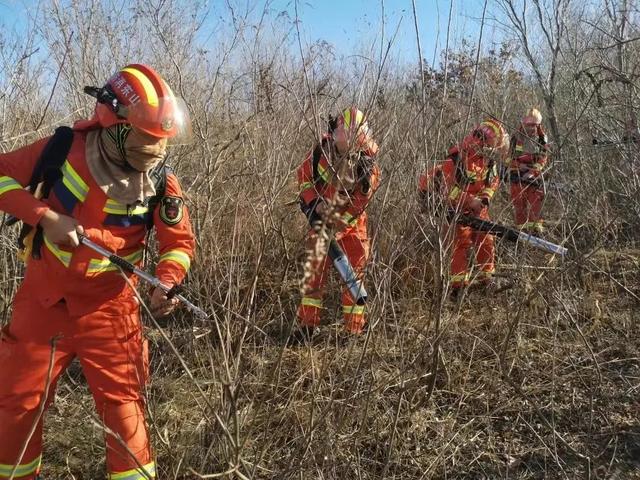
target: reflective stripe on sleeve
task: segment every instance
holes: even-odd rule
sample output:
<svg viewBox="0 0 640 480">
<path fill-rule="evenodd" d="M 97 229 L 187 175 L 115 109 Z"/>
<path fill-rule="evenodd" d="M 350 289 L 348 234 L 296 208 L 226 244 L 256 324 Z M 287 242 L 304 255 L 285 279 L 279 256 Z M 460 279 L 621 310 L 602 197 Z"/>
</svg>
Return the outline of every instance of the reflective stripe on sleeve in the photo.
<svg viewBox="0 0 640 480">
<path fill-rule="evenodd" d="M 71 261 L 72 253 L 67 251 L 63 250 L 55 244 L 50 241 L 46 236 L 43 236 L 45 245 L 50 252 L 66 267 L 68 268 Z"/>
<path fill-rule="evenodd" d="M 22 189 L 22 187 L 16 180 L 11 177 L 5 176 L 0 176 L 0 195 L 1 195 L 9 191 L 15 190 Z"/>
<path fill-rule="evenodd" d="M 495 193 L 495 190 L 491 188 L 486 188 L 482 190 L 481 195 L 485 195 L 488 196 L 489 199 L 491 199 Z"/>
<path fill-rule="evenodd" d="M 166 261 L 172 261 L 179 264 L 185 271 L 189 271 L 191 260 L 189 255 L 183 251 L 179 250 L 170 250 L 161 255 L 159 262 Z"/>
<path fill-rule="evenodd" d="M 456 185 L 457 186 L 454 186 L 449 194 L 448 198 L 451 200 L 457 200 L 462 192 L 460 188 Z"/>
<path fill-rule="evenodd" d="M 355 225 L 357 222 L 357 217 L 354 217 L 351 213 L 347 212 L 343 214 L 342 219 L 343 222 L 351 226 Z"/>
</svg>

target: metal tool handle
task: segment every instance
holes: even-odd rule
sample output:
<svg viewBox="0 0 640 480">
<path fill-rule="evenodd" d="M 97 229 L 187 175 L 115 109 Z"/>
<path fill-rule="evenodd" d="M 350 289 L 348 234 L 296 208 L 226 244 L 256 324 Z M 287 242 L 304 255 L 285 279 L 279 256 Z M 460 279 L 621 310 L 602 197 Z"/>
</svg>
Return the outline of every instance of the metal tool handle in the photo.
<svg viewBox="0 0 640 480">
<path fill-rule="evenodd" d="M 202 319 L 208 318 L 207 313 L 192 303 L 181 294 L 175 293 L 174 289 L 161 282 L 158 278 L 138 268 L 134 265 L 123 258 L 95 243 L 82 234 L 78 234 L 79 243 L 93 250 L 103 256 L 109 259 L 110 262 L 127 272 L 134 274 L 154 287 L 159 288 L 167 294 L 174 292 L 172 296 L 176 298 L 185 305 L 187 309 Z"/>
</svg>

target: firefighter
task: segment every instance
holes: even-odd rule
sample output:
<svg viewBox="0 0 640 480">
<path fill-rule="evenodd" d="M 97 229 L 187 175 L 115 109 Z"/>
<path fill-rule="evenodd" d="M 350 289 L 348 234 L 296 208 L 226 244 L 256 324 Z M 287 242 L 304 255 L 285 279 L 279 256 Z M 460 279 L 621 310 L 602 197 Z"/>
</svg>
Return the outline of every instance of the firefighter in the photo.
<svg viewBox="0 0 640 480">
<path fill-rule="evenodd" d="M 450 220 L 455 223 L 455 215 L 459 213 L 489 220 L 489 204 L 499 185 L 499 177 L 497 173 L 497 165 L 508 151 L 509 138 L 500 122 L 494 119 L 487 119 L 479 124 L 460 144 L 450 148 L 446 159 L 420 176 L 419 192 L 424 204 L 430 198 L 441 198 Z M 469 256 L 471 249 L 475 246 L 475 257 L 478 271 L 475 280 L 482 286 L 493 286 L 493 276 L 495 272 L 495 251 L 493 235 L 475 230 L 471 227 L 453 223 L 449 228 L 446 237 L 451 244 L 452 252 L 450 271 L 451 298 L 457 298 L 462 288 L 470 284 Z M 433 208 L 433 202 L 429 201 L 426 209 Z"/>
<path fill-rule="evenodd" d="M 368 236 L 366 207 L 378 187 L 380 172 L 375 160 L 379 148 L 371 135 L 367 121 L 363 113 L 355 107 L 346 109 L 335 119 L 330 120 L 329 129 L 320 142 L 307 155 L 297 172 L 301 208 L 308 218 L 318 214 L 325 225 L 335 232 L 335 237 L 339 245 L 344 251 L 356 274 L 361 277 L 369 256 L 370 245 Z M 321 242 L 322 234 L 313 228 L 308 233 L 306 242 L 310 257 L 307 267 L 308 277 L 305 282 L 304 291 L 297 313 L 300 327 L 291 339 L 293 343 L 308 341 L 319 324 L 325 285 L 331 263 Z M 357 305 L 345 284 L 342 294 L 342 308 L 344 320 L 344 328 L 349 334 L 360 335 L 365 327 L 364 305 Z"/>
<path fill-rule="evenodd" d="M 542 174 L 546 164 L 549 150 L 547 138 L 542 126 L 542 114 L 535 108 L 531 108 L 521 120 L 519 130 L 511 137 L 511 152 L 510 157 L 507 161 L 511 186 L 510 192 L 514 210 L 516 227 L 520 229 L 534 233 L 542 233 L 544 229 L 541 211 L 544 198 L 544 190 Z"/>
<path fill-rule="evenodd" d="M 95 89 L 98 100 L 93 118 L 75 123 L 65 146 L 56 135 L 0 156 L 0 209 L 35 227 L 24 243 L 33 247 L 27 256 L 26 275 L 14 298 L 12 317 L 0 334 L 0 362 L 3 371 L 0 386 L 0 478 L 34 479 L 39 475 L 42 449 L 42 418 L 38 410 L 52 403 L 58 379 L 74 358 L 78 357 L 94 399 L 98 416 L 105 428 L 108 478 L 133 480 L 155 478 L 155 466 L 144 416 L 143 391 L 148 375 L 148 354 L 136 298 L 123 273 L 90 249 L 79 244 L 79 233 L 136 264 L 141 263 L 147 230 L 155 226 L 160 255 L 155 274 L 166 285 L 179 285 L 189 269 L 195 242 L 178 180 L 172 173 L 165 171 L 163 185 L 154 184 L 148 172 L 164 158 L 168 142 L 185 139 L 189 131 L 189 118 L 183 102 L 175 97 L 164 80 L 148 66 L 133 63 L 116 72 L 101 89 Z M 174 310 L 176 299 L 170 299 L 158 288 L 151 294 L 150 309 L 160 317 Z M 40 199 L 25 188 L 44 164 L 46 173 L 38 190 L 44 194 Z M 63 163 L 52 168 L 51 161 L 64 148 Z"/>
</svg>

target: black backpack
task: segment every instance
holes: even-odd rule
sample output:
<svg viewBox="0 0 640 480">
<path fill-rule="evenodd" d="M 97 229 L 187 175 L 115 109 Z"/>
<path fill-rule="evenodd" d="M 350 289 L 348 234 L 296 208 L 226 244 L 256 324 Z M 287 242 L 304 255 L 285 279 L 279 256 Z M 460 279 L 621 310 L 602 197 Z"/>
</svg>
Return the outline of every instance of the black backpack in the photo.
<svg viewBox="0 0 640 480">
<path fill-rule="evenodd" d="M 28 186 L 29 190 L 35 194 L 36 190 L 41 183 L 41 199 L 47 199 L 54 185 L 62 176 L 62 167 L 70 151 L 74 137 L 72 128 L 65 126 L 57 128 L 52 136 L 45 146 L 32 173 Z M 153 169 L 150 175 L 153 179 L 156 191 L 154 195 L 144 200 L 143 204 L 151 213 L 160 202 L 165 193 L 167 176 L 169 172 L 165 158 L 163 162 Z M 38 225 L 33 239 L 32 252 L 33 258 L 40 258 L 40 251 L 43 240 L 42 228 Z M 23 222 L 18 238 L 18 246 L 20 250 L 24 250 L 26 237 L 31 233 L 34 227 Z M 10 217 L 4 224 L 12 225 L 21 221 L 14 217 Z M 149 231 L 153 226 L 153 215 L 150 215 L 146 226 Z"/>
</svg>

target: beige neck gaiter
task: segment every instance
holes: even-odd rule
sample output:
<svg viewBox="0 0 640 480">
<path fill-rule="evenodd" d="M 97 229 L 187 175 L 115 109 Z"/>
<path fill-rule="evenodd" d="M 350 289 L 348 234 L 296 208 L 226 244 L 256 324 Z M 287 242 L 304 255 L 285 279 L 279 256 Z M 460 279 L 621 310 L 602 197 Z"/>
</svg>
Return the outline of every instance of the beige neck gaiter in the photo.
<svg viewBox="0 0 640 480">
<path fill-rule="evenodd" d="M 96 182 L 108 197 L 124 205 L 133 205 L 141 203 L 144 199 L 155 194 L 154 184 L 147 173 L 164 158 L 166 151 L 166 139 L 158 139 L 132 129 L 130 125 L 124 124 L 117 124 L 111 127 L 91 131 L 87 134 L 86 145 L 86 158 L 89 169 Z"/>
</svg>

